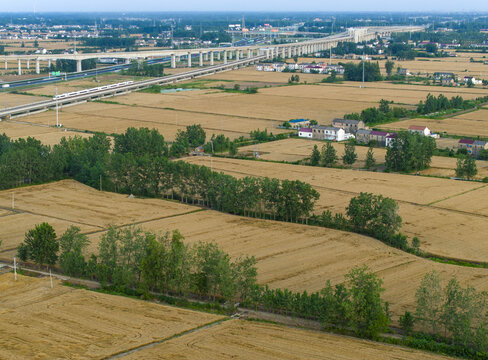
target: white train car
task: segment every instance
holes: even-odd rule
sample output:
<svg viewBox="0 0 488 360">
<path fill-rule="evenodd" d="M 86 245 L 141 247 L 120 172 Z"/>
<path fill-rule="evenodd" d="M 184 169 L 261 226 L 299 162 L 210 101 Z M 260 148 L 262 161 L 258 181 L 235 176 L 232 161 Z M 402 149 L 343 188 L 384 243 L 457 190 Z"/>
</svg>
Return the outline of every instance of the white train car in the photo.
<svg viewBox="0 0 488 360">
<path fill-rule="evenodd" d="M 57 100 L 75 96 L 88 94 L 100 91 L 112 89 L 129 85 L 134 83 L 134 81 L 127 81 L 125 82 L 117 83 L 94 88 L 86 89 L 74 92 L 66 93 L 57 95 L 53 97 L 53 100 Z"/>
</svg>

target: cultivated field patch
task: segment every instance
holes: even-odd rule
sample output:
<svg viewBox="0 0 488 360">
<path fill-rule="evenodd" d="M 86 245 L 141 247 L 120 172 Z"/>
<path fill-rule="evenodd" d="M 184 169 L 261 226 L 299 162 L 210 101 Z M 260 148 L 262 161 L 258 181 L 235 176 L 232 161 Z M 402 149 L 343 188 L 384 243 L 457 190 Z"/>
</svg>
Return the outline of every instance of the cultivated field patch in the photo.
<svg viewBox="0 0 488 360">
<path fill-rule="evenodd" d="M 222 317 L 122 297 L 103 294 L 85 290 L 68 288 L 55 281 L 51 290 L 49 278 L 34 279 L 18 275 L 18 281 L 14 281 L 13 274 L 0 275 L 0 301 L 4 310 L 0 312 L 0 358 L 5 359 L 15 359 L 32 357 L 34 353 L 37 359 L 70 358 L 99 359 L 150 343 L 163 340 L 176 334 L 216 321 Z"/>
<path fill-rule="evenodd" d="M 197 331 L 144 350 L 123 357 L 123 359 L 138 359 L 142 358 L 161 359 L 183 358 L 188 360 L 207 359 L 223 360 L 227 359 L 252 360 L 256 359 L 283 360 L 310 360 L 314 359 L 329 360 L 346 359 L 350 360 L 371 359 L 383 359 L 412 360 L 421 358 L 426 360 L 449 359 L 446 357 L 395 346 L 390 346 L 369 341 L 320 332 L 285 327 L 273 324 L 236 320 L 231 320 L 219 324 L 213 327 Z"/>
<path fill-rule="evenodd" d="M 415 125 L 420 123 L 428 127 L 432 131 L 441 133 L 445 132 L 452 135 L 461 135 L 473 137 L 481 136 L 484 137 L 488 137 L 488 109 L 482 109 L 470 112 L 458 116 L 450 117 L 443 119 L 411 119 L 387 124 L 379 125 L 378 128 L 399 130 L 402 129 L 407 129 L 411 125 Z"/>
<path fill-rule="evenodd" d="M 245 160 L 214 158 L 212 166 L 215 171 L 222 171 L 237 177 L 252 176 L 266 176 L 293 180 L 298 179 L 311 184 L 321 195 L 316 205 L 316 212 L 320 213 L 326 209 L 335 212 L 344 212 L 351 197 L 356 196 L 361 192 L 370 192 L 393 198 L 399 203 L 400 211 L 403 221 L 402 232 L 410 237 L 417 236 L 421 241 L 422 249 L 433 253 L 456 258 L 481 261 L 485 261 L 488 256 L 488 247 L 485 242 L 488 231 L 487 217 L 476 213 L 438 207 L 436 203 L 458 196 L 478 188 L 481 184 L 443 179 L 406 175 L 335 169 L 253 161 Z M 210 166 L 210 158 L 188 158 L 187 162 Z M 488 201 L 478 197 L 478 201 Z"/>
</svg>

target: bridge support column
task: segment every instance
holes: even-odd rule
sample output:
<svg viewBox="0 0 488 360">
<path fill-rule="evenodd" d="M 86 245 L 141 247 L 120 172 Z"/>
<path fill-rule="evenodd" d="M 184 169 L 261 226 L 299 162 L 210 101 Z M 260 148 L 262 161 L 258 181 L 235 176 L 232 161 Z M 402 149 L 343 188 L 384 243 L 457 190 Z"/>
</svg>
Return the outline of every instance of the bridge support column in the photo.
<svg viewBox="0 0 488 360">
<path fill-rule="evenodd" d="M 203 67 L 203 54 L 201 51 L 199 54 L 199 66 L 202 67 Z"/>
<path fill-rule="evenodd" d="M 217 60 L 220 61 L 221 59 L 221 53 L 219 50 L 217 53 Z"/>
<path fill-rule="evenodd" d="M 253 50 L 252 49 L 248 49 L 248 54 L 247 52 L 248 55 L 247 56 L 248 58 L 252 58 L 253 52 Z"/>
<path fill-rule="evenodd" d="M 26 65 L 27 69 L 30 69 L 30 62 L 29 58 L 26 62 Z"/>
<path fill-rule="evenodd" d="M 5 70 L 9 69 L 8 68 L 8 63 L 6 59 L 5 61 Z"/>
<path fill-rule="evenodd" d="M 284 47 L 281 48 L 282 53 L 282 57 L 283 59 L 286 58 L 286 48 Z"/>
<path fill-rule="evenodd" d="M 124 63 L 126 64 L 130 64 L 130 59 L 128 58 L 126 59 L 125 59 Z"/>
<path fill-rule="evenodd" d="M 18 59 L 18 75 L 22 75 L 21 59 Z"/>
<path fill-rule="evenodd" d="M 214 64 L 214 52 L 212 52 L 214 51 L 210 52 L 210 66 L 213 66 Z"/>
<path fill-rule="evenodd" d="M 51 59 L 48 59 L 48 70 L 50 70 L 51 66 Z"/>
<path fill-rule="evenodd" d="M 240 58 L 240 52 L 238 49 L 236 52 L 236 60 L 239 60 Z"/>
<path fill-rule="evenodd" d="M 174 53 L 172 54 L 171 55 L 171 68 L 176 68 L 176 57 Z"/>
<path fill-rule="evenodd" d="M 223 54 L 223 63 L 226 64 L 227 64 L 227 51 L 224 51 Z"/>
<path fill-rule="evenodd" d="M 40 66 L 39 59 L 38 57 L 35 61 L 35 68 L 36 74 L 40 74 Z"/>
<path fill-rule="evenodd" d="M 208 61 L 209 59 L 209 54 L 210 53 L 206 52 L 204 54 L 204 61 Z"/>
<path fill-rule="evenodd" d="M 82 71 L 82 60 L 76 60 L 76 68 L 77 70 L 75 71 L 80 72 Z"/>
<path fill-rule="evenodd" d="M 192 61 L 191 52 L 188 52 L 187 61 L 189 69 L 190 68 L 192 67 Z"/>
</svg>

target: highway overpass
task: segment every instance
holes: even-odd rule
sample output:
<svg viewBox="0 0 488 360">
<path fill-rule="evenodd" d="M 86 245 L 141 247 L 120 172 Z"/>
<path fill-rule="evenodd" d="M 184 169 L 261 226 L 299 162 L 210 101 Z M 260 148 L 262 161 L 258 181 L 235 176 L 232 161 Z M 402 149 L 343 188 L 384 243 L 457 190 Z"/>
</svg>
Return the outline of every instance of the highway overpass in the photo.
<svg viewBox="0 0 488 360">
<path fill-rule="evenodd" d="M 123 59 L 127 64 L 132 60 L 171 57 L 171 67 L 175 69 L 177 61 L 185 58 L 189 67 L 191 67 L 193 57 L 197 57 L 199 66 L 203 66 L 204 61 L 209 61 L 212 67 L 215 59 L 221 61 L 225 64 L 230 60 L 238 60 L 246 57 L 250 59 L 264 54 L 267 58 L 273 58 L 278 55 L 284 58 L 326 50 L 336 46 L 340 42 L 348 41 L 355 42 L 369 41 L 378 36 L 387 36 L 395 32 L 412 32 L 425 30 L 424 26 L 391 26 L 389 27 L 374 27 L 352 28 L 345 32 L 325 37 L 298 42 L 263 46 L 262 44 L 254 45 L 223 47 L 214 48 L 180 49 L 128 52 L 110 52 L 90 53 L 60 54 L 8 55 L 3 57 L 5 62 L 5 70 L 9 60 L 18 62 L 18 75 L 22 73 L 22 61 L 27 62 L 29 69 L 31 61 L 35 61 L 35 72 L 40 74 L 40 61 L 47 61 L 49 65 L 54 60 L 60 59 L 73 60 L 77 61 L 77 72 L 82 72 L 82 60 L 90 59 L 113 58 Z"/>
</svg>

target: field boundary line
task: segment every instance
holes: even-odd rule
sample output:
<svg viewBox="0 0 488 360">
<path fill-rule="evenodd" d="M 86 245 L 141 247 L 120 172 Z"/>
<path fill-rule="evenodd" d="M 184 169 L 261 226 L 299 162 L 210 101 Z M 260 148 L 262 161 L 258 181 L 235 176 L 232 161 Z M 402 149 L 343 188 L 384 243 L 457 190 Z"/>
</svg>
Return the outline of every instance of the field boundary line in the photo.
<svg viewBox="0 0 488 360">
<path fill-rule="evenodd" d="M 430 203 L 426 204 L 426 206 L 430 206 L 437 203 L 451 199 L 455 197 L 459 196 L 475 191 L 483 188 L 488 186 L 488 184 L 484 184 L 486 185 L 482 185 L 476 188 L 470 189 L 460 193 L 452 195 L 448 197 L 434 201 Z M 434 208 L 438 208 L 440 207 L 436 207 Z"/>
<path fill-rule="evenodd" d="M 192 210 L 187 212 L 159 217 L 143 220 L 138 221 L 130 223 L 123 224 L 115 226 L 115 228 L 121 228 L 135 225 L 139 225 L 154 221 L 163 220 L 175 217 L 183 216 L 199 212 L 205 211 L 209 210 L 205 208 L 197 208 L 199 209 Z M 105 232 L 109 229 L 105 228 L 101 228 L 103 229 L 85 232 L 82 234 L 86 235 L 90 235 Z M 195 206 L 197 205 L 192 205 Z"/>
<path fill-rule="evenodd" d="M 216 320 L 196 327 L 173 335 L 166 338 L 157 340 L 141 345 L 137 346 L 133 348 L 121 351 L 121 352 L 104 357 L 102 359 L 106 360 L 119 358 L 150 348 L 154 346 L 159 345 L 177 338 L 185 336 L 201 330 L 204 330 L 221 324 L 226 321 L 230 320 L 232 318 L 226 317 L 225 318 Z"/>
</svg>

